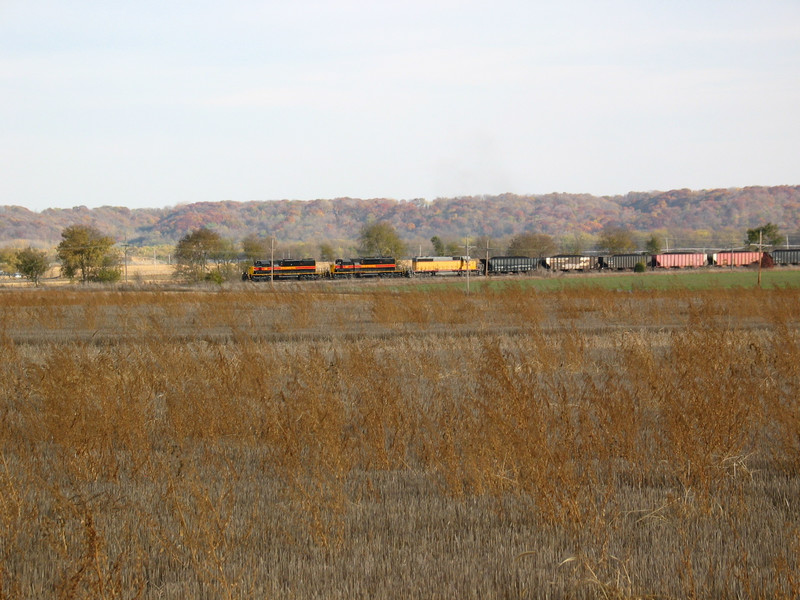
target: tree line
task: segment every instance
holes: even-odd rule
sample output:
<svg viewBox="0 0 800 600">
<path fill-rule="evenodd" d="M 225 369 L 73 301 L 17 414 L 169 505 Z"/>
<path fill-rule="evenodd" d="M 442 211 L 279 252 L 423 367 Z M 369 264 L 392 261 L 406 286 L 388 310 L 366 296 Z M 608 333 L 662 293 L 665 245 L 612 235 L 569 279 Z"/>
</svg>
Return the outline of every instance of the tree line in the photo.
<svg viewBox="0 0 800 600">
<path fill-rule="evenodd" d="M 250 234 L 245 236 L 238 245 L 212 229 L 200 227 L 184 235 L 174 247 L 174 273 L 177 279 L 193 282 L 204 281 L 220 282 L 238 278 L 242 269 L 242 261 L 277 258 L 283 249 L 275 238 Z M 70 225 L 63 230 L 55 254 L 62 277 L 82 282 L 115 283 L 122 277 L 122 261 L 127 245 L 121 249 L 114 238 L 89 225 Z M 436 256 L 460 256 L 468 254 L 476 257 L 504 255 L 540 258 L 561 252 L 582 253 L 587 250 L 577 238 L 572 246 L 565 247 L 552 236 L 538 232 L 526 232 L 515 236 L 505 245 L 484 236 L 463 240 L 445 239 L 434 235 L 430 240 L 430 250 Z M 409 249 L 395 228 L 385 220 L 366 224 L 361 228 L 355 249 L 358 256 L 381 256 L 402 257 L 417 251 L 421 254 L 430 251 L 426 248 Z M 606 227 L 598 237 L 593 250 L 614 254 L 634 252 L 641 249 L 652 254 L 662 252 L 662 240 L 654 233 L 641 244 L 631 230 L 621 227 Z M 37 285 L 50 267 L 48 252 L 30 247 L 22 249 L 0 249 L 0 263 L 14 270 Z M 746 231 L 743 243 L 749 247 L 761 246 L 765 248 L 780 245 L 785 238 L 776 224 L 768 223 Z M 320 241 L 317 247 L 316 257 L 324 261 L 332 261 L 339 257 L 330 242 Z"/>
<path fill-rule="evenodd" d="M 77 279 L 83 283 L 92 282 L 114 283 L 120 279 L 121 273 L 119 252 L 115 247 L 117 241 L 93 227 L 85 225 L 70 225 L 61 232 L 62 240 L 56 248 L 55 256 L 61 265 L 60 270 L 62 276 L 71 280 Z M 0 258 L 0 262 L 11 266 L 19 273 L 37 285 L 50 267 L 50 260 L 46 251 L 29 247 L 19 250 L 4 249 Z"/>
<path fill-rule="evenodd" d="M 136 246 L 174 246 L 183 234 L 204 226 L 238 242 L 252 231 L 299 243 L 323 234 L 335 244 L 338 240 L 354 242 L 361 227 L 367 223 L 385 221 L 396 224 L 403 238 L 417 246 L 438 235 L 446 244 L 449 238 L 456 240 L 466 234 L 489 236 L 506 244 L 512 236 L 531 231 L 562 237 L 583 232 L 592 244 L 605 226 L 622 224 L 638 232 L 670 231 L 670 235 L 681 235 L 694 231 L 709 232 L 717 241 L 736 231 L 738 239 L 746 228 L 768 221 L 779 222 L 784 230 L 793 235 L 800 235 L 800 185 L 733 189 L 632 192 L 624 196 L 593 196 L 589 194 L 566 194 L 524 195 L 506 194 L 411 200 L 339 198 L 308 201 L 284 200 L 242 202 L 230 201 L 191 203 L 160 209 L 132 209 L 110 206 L 94 208 L 48 209 L 39 213 L 15 206 L 0 206 L 0 240 L 29 240 L 34 244 L 57 244 L 62 228 L 75 223 L 88 223 L 119 240 L 126 239 Z"/>
</svg>

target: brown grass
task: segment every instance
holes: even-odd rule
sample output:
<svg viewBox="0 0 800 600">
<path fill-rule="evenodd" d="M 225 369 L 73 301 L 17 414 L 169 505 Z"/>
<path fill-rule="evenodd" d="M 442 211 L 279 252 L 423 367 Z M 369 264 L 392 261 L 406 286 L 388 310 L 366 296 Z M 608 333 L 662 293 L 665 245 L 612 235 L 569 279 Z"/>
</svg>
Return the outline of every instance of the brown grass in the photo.
<svg viewBox="0 0 800 600">
<path fill-rule="evenodd" d="M 326 285 L 238 287 L 210 290 L 30 290 L 0 293 L 0 598 L 357 597 L 791 598 L 800 595 L 800 291 L 740 290 L 621 292 L 586 290 L 537 293 L 514 286 L 472 294 L 377 286 L 358 289 Z"/>
</svg>

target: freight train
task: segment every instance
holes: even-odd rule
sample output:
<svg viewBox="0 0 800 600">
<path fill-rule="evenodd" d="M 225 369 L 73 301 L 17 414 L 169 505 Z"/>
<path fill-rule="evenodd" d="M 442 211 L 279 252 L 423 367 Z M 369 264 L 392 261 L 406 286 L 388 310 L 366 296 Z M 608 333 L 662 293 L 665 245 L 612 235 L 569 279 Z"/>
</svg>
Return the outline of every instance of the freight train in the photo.
<svg viewBox="0 0 800 600">
<path fill-rule="evenodd" d="M 331 279 L 442 276 L 525 274 L 539 270 L 566 272 L 578 272 L 612 270 L 634 270 L 639 265 L 653 269 L 678 269 L 712 267 L 742 267 L 758 265 L 760 255 L 763 266 L 781 265 L 800 265 L 800 249 L 786 248 L 761 253 L 753 251 L 687 252 L 672 252 L 657 254 L 638 253 L 599 255 L 557 255 L 541 258 L 518 256 L 498 256 L 487 259 L 478 259 L 459 256 L 419 256 L 406 260 L 398 260 L 393 257 L 362 257 L 336 260 L 321 271 L 314 259 L 287 259 L 271 260 L 257 260 L 241 275 L 244 281 Z"/>
<path fill-rule="evenodd" d="M 324 278 L 332 279 L 406 277 L 421 276 L 445 276 L 449 275 L 462 276 L 471 274 L 478 275 L 482 273 L 482 263 L 476 259 L 458 256 L 419 256 L 406 261 L 398 261 L 393 257 L 362 257 L 346 259 L 337 259 L 326 269 L 320 271 L 314 258 L 300 259 L 281 259 L 273 261 L 267 260 L 256 260 L 242 275 L 243 281 L 296 280 L 304 280 Z"/>
</svg>

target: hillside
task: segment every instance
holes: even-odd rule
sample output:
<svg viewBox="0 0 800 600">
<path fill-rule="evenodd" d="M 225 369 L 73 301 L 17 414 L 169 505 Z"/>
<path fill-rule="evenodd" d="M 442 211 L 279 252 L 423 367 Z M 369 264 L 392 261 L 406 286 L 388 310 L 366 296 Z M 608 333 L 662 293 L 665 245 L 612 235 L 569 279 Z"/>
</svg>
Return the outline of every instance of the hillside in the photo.
<svg viewBox="0 0 800 600">
<path fill-rule="evenodd" d="M 370 220 L 385 220 L 392 223 L 404 239 L 414 242 L 435 236 L 455 239 L 465 235 L 504 238 L 526 231 L 537 231 L 556 236 L 597 233 L 607 226 L 621 226 L 642 232 L 658 230 L 671 232 L 744 230 L 768 221 L 778 224 L 782 231 L 793 235 L 800 230 L 800 185 L 706 190 L 674 190 L 666 192 L 634 192 L 620 196 L 595 196 L 587 194 L 504 195 L 408 200 L 343 198 L 308 201 L 287 200 L 238 202 L 228 201 L 195 203 L 160 209 L 131 209 L 120 207 L 53 209 L 37 212 L 16 206 L 0 206 L 0 245 L 24 242 L 52 245 L 58 242 L 63 228 L 75 223 L 92 225 L 121 241 L 127 240 L 134 245 L 173 244 L 189 231 L 202 226 L 214 228 L 224 237 L 238 240 L 249 233 L 271 235 L 288 242 L 356 239 L 361 227 Z"/>
</svg>

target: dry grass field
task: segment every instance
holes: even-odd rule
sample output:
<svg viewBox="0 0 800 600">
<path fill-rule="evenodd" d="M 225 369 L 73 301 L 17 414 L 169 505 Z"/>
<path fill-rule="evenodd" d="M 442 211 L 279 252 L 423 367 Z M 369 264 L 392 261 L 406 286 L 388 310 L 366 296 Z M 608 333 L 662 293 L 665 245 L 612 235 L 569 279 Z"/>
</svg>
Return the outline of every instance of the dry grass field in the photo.
<svg viewBox="0 0 800 600">
<path fill-rule="evenodd" d="M 800 289 L 616 290 L 591 288 L 541 292 L 514 284 L 485 288 L 468 296 L 456 288 L 361 286 L 234 286 L 216 289 L 0 289 L 0 598 L 797 598 L 800 592 Z"/>
</svg>

